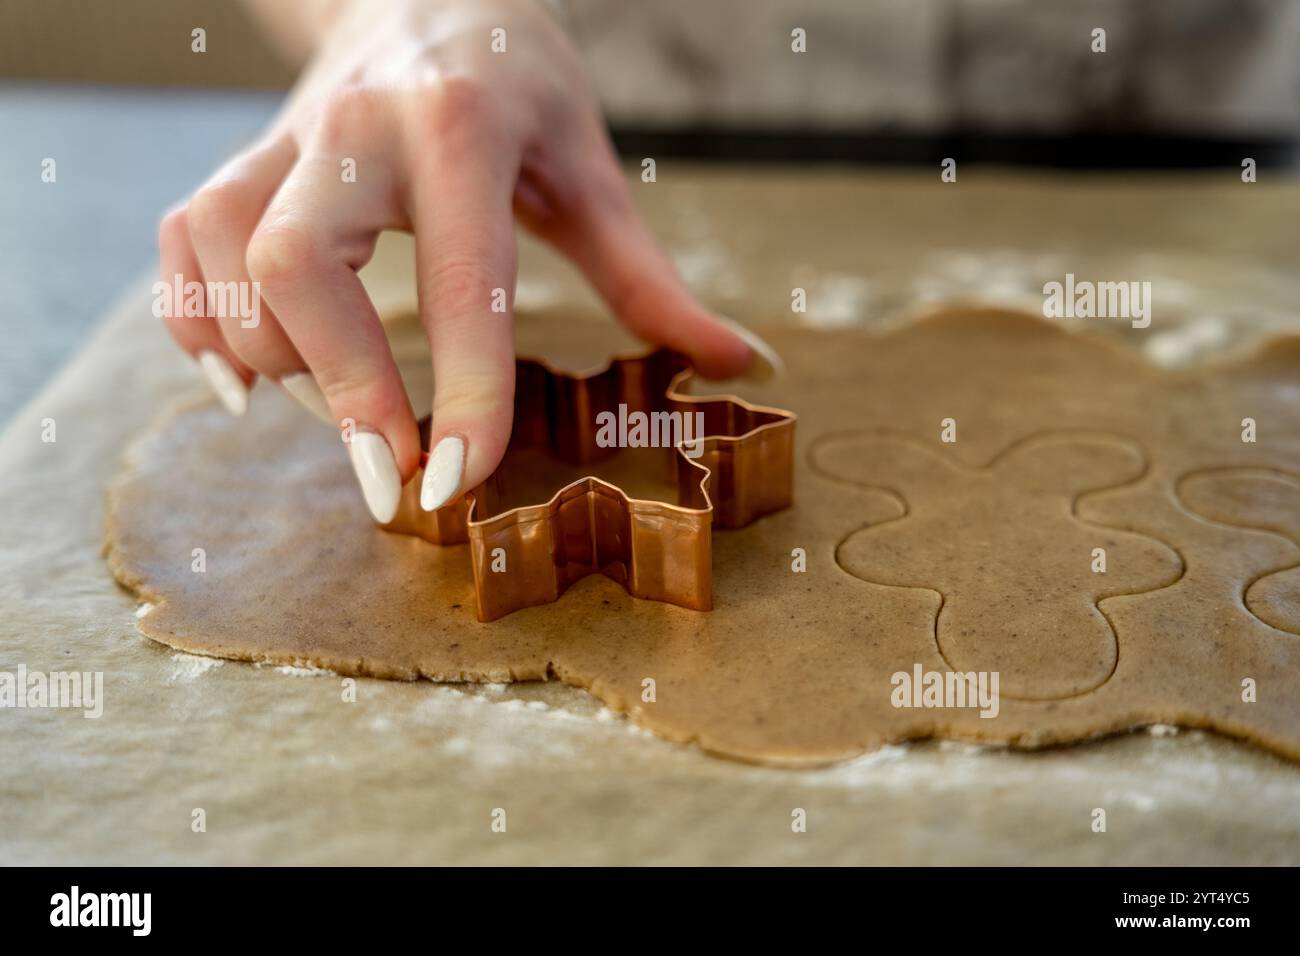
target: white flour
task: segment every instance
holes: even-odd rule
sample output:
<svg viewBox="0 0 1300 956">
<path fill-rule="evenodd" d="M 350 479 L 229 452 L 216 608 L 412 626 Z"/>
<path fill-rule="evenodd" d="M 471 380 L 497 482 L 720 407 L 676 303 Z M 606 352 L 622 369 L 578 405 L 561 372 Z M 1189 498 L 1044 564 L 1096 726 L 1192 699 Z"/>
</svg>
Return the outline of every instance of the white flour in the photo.
<svg viewBox="0 0 1300 956">
<path fill-rule="evenodd" d="M 173 653 L 170 658 L 174 665 L 168 675 L 167 682 L 172 684 L 179 683 L 189 683 L 212 670 L 223 666 L 225 662 L 220 659 L 182 653 Z"/>
</svg>

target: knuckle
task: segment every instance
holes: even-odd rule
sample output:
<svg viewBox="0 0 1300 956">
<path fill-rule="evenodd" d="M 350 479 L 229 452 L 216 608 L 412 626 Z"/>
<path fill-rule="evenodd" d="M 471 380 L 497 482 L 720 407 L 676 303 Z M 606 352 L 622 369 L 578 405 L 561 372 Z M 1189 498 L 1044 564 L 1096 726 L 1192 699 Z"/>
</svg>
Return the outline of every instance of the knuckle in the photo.
<svg viewBox="0 0 1300 956">
<path fill-rule="evenodd" d="M 249 232 L 255 224 L 258 211 L 252 204 L 249 191 L 239 179 L 227 179 L 207 184 L 200 188 L 191 198 L 188 205 L 187 216 L 191 236 L 196 243 L 205 244 L 217 242 Z"/>
<path fill-rule="evenodd" d="M 269 374 L 278 371 L 273 350 L 267 348 L 265 337 L 258 334 L 258 330 L 223 330 L 227 346 L 242 363 L 260 373 Z"/>
<path fill-rule="evenodd" d="M 440 421 L 451 415 L 477 420 L 487 419 L 504 407 L 513 403 L 513 394 L 508 382 L 504 382 L 495 376 L 486 373 L 458 375 L 437 386 L 434 398 L 433 412 Z"/>
<path fill-rule="evenodd" d="M 188 236 L 188 223 L 187 211 L 185 205 L 173 209 L 168 212 L 160 219 L 157 232 L 158 244 L 161 249 L 176 243 L 183 242 Z"/>
<path fill-rule="evenodd" d="M 330 374 L 317 374 L 318 381 L 331 407 L 345 409 L 349 415 L 369 424 L 380 424 L 393 421 L 411 413 L 403 386 L 363 364 L 330 370 Z"/>
<path fill-rule="evenodd" d="M 431 269 L 427 278 L 434 298 L 440 310 L 454 314 L 484 312 L 491 309 L 496 288 L 500 285 L 482 257 L 469 253 L 460 253 L 441 258 Z"/>
<path fill-rule="evenodd" d="M 300 226 L 292 225 L 277 225 L 256 230 L 250 240 L 246 252 L 246 265 L 251 279 L 267 285 L 288 281 L 314 269 L 318 260 L 317 242 L 310 232 Z"/>
<path fill-rule="evenodd" d="M 222 322 L 222 333 L 231 352 L 245 365 L 259 373 L 275 379 L 301 368 L 301 361 L 292 347 L 273 325 L 266 323 L 253 327 L 245 327 L 236 322 Z"/>
<path fill-rule="evenodd" d="M 463 75 L 451 75 L 441 79 L 435 84 L 420 89 L 418 110 L 423 133 L 437 142 L 442 143 L 463 137 L 471 131 L 489 128 L 495 115 L 495 99 L 491 88 L 480 79 Z"/>
<path fill-rule="evenodd" d="M 338 89 L 325 102 L 318 117 L 316 135 L 320 143 L 327 149 L 349 143 L 364 142 L 370 138 L 382 116 L 381 104 L 384 94 L 378 89 L 361 85 L 351 85 Z"/>
</svg>

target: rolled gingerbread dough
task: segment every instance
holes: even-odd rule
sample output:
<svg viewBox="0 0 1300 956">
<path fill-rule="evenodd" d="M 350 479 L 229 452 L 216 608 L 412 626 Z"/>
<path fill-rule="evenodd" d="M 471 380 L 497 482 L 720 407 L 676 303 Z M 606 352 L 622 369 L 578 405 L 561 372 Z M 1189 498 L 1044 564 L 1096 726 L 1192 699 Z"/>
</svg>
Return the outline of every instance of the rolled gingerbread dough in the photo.
<svg viewBox="0 0 1300 956">
<path fill-rule="evenodd" d="M 1300 759 L 1300 612 L 1292 573 L 1300 564 L 1300 338 L 1281 340 L 1233 364 L 1171 372 L 1154 369 L 1097 338 L 1068 333 L 1033 316 L 966 308 L 938 314 L 887 333 L 772 329 L 770 338 L 790 367 L 785 379 L 741 396 L 799 413 L 795 506 L 744 529 L 714 533 L 715 610 L 706 614 L 633 598 L 599 575 L 581 581 L 557 602 L 478 624 L 465 553 L 377 530 L 367 515 L 338 437 L 271 388 L 258 389 L 249 415 L 234 421 L 212 403 L 177 410 L 136 441 L 110 494 L 107 555 L 118 580 L 154 606 L 138 623 L 146 636 L 187 652 L 239 660 L 310 664 L 350 675 L 443 681 L 561 680 L 582 687 L 654 732 L 728 758 L 813 765 L 847 758 L 892 742 L 933 736 L 1025 746 L 1065 743 L 1156 722 L 1210 728 Z M 605 324 L 542 315 L 519 320 L 519 350 L 580 369 L 623 346 Z M 997 673 L 1001 696 L 995 711 L 899 698 L 899 674 Z M 393 337 L 414 394 L 428 395 L 414 324 L 398 322 Z"/>
</svg>

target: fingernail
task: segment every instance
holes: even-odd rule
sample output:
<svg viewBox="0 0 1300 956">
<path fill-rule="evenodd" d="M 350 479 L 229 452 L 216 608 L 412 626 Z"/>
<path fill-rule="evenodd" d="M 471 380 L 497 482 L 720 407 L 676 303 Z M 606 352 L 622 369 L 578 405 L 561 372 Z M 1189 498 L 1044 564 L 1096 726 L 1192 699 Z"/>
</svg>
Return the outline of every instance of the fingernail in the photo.
<svg viewBox="0 0 1300 956">
<path fill-rule="evenodd" d="M 197 356 L 198 362 L 213 389 L 224 406 L 233 416 L 241 416 L 246 412 L 248 405 L 248 388 L 224 357 L 213 351 L 203 351 Z"/>
<path fill-rule="evenodd" d="M 323 393 L 310 373 L 304 372 L 283 377 L 279 382 L 288 393 L 313 414 L 327 424 L 334 424 L 328 404 Z"/>
<path fill-rule="evenodd" d="M 430 453 L 422 485 L 420 502 L 423 510 L 432 512 L 444 505 L 458 490 L 462 478 L 465 454 L 465 441 L 458 436 L 450 435 L 443 438 Z"/>
<path fill-rule="evenodd" d="M 359 431 L 354 433 L 349 443 L 349 455 L 367 505 L 376 521 L 383 525 L 390 522 L 397 512 L 401 490 L 401 480 L 392 451 L 384 438 L 375 432 Z"/>
<path fill-rule="evenodd" d="M 725 316 L 717 316 L 743 340 L 750 349 L 753 357 L 749 366 L 741 377 L 756 383 L 762 383 L 784 374 L 785 370 L 784 364 L 775 350 L 753 331 Z"/>
</svg>

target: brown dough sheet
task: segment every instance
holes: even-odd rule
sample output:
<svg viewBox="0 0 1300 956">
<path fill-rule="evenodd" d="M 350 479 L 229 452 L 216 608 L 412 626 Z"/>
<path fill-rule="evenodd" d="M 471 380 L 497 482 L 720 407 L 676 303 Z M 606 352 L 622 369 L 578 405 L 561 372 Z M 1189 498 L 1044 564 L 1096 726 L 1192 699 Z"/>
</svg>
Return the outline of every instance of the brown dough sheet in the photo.
<svg viewBox="0 0 1300 956">
<path fill-rule="evenodd" d="M 930 737 L 1036 746 L 1074 741 L 1155 722 L 1209 728 L 1300 758 L 1300 609 L 1295 600 L 1300 549 L 1300 339 L 1281 340 L 1231 365 L 1160 371 L 1100 340 L 1015 313 L 968 309 L 937 315 L 891 332 L 764 330 L 790 366 L 786 378 L 763 388 L 735 387 L 742 397 L 799 413 L 795 506 L 744 529 L 714 534 L 715 611 L 705 614 L 632 598 L 606 578 L 588 577 L 555 603 L 478 624 L 465 550 L 381 532 L 369 520 L 338 437 L 273 389 L 259 389 L 248 417 L 233 421 L 212 402 L 178 411 L 138 439 L 110 493 L 108 558 L 119 580 L 157 606 L 139 622 L 145 635 L 186 652 L 241 660 L 309 664 L 346 674 L 444 681 L 560 680 L 584 688 L 655 733 L 742 760 L 803 765 L 841 760 L 890 742 Z M 926 671 L 997 670 L 1001 676 L 1001 712 L 990 720 L 973 709 L 895 708 L 890 677 L 919 663 Z M 622 346 L 602 323 L 544 315 L 520 320 L 519 349 L 579 369 Z M 415 348 L 397 348 L 407 373 L 418 379 L 425 364 Z M 1241 420 L 1256 419 L 1258 442 L 1242 443 Z M 957 442 L 940 442 L 940 422 L 956 420 Z M 1107 573 L 1092 572 L 1093 548 L 1106 548 Z M 807 572 L 790 570 L 794 548 L 807 550 Z M 205 549 L 206 573 L 190 570 L 195 547 Z M 398 344 L 417 334 L 410 323 L 396 323 Z M 645 678 L 655 680 L 655 702 L 641 701 Z M 1241 699 L 1245 678 L 1255 681 L 1257 701 Z"/>
</svg>

